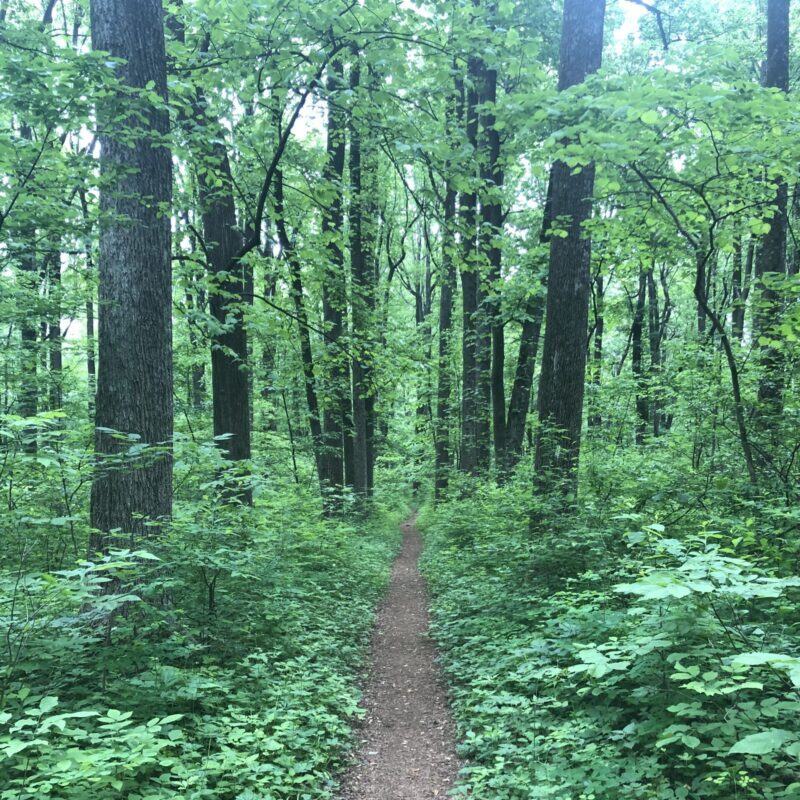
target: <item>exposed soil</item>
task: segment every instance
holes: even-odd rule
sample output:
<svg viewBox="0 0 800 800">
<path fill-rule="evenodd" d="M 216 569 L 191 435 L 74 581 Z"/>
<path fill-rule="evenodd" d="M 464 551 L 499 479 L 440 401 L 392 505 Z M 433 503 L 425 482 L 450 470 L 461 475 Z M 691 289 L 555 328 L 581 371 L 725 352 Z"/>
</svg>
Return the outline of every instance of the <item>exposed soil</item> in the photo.
<svg viewBox="0 0 800 800">
<path fill-rule="evenodd" d="M 428 800 L 446 797 L 455 780 L 460 765 L 455 750 L 455 730 L 436 662 L 436 650 L 428 634 L 427 595 L 417 566 L 422 542 L 412 519 L 403 524 L 403 546 L 393 568 L 390 590 L 379 613 L 372 641 L 373 664 L 362 702 L 367 715 L 359 730 L 361 743 L 355 764 L 344 778 L 340 800 Z"/>
</svg>

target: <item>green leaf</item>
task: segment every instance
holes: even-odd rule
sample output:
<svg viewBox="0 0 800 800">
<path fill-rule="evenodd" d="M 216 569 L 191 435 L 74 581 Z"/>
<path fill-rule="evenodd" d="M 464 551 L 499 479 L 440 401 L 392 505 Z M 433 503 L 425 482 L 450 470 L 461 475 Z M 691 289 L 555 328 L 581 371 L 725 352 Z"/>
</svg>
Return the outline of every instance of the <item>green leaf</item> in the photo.
<svg viewBox="0 0 800 800">
<path fill-rule="evenodd" d="M 787 741 L 793 738 L 793 734 L 788 731 L 780 729 L 769 729 L 769 730 L 747 736 L 740 740 L 729 749 L 728 754 L 740 754 L 763 755 L 768 754 L 778 749 Z"/>
</svg>

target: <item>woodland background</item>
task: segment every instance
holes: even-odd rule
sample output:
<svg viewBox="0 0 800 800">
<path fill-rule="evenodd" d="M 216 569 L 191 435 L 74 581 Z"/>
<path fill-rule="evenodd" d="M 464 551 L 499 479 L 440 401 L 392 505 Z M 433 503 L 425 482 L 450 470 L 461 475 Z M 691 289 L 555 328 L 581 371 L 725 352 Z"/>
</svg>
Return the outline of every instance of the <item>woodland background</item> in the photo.
<svg viewBox="0 0 800 800">
<path fill-rule="evenodd" d="M 0 4 L 0 383 L 0 798 L 330 798 L 349 746 L 367 637 L 397 543 L 397 524 L 411 503 L 420 504 L 433 625 L 450 685 L 466 765 L 457 794 L 490 800 L 533 798 L 800 798 L 798 513 L 800 284 L 796 11 L 787 0 L 430 0 L 183 0 L 3 0 Z"/>
</svg>

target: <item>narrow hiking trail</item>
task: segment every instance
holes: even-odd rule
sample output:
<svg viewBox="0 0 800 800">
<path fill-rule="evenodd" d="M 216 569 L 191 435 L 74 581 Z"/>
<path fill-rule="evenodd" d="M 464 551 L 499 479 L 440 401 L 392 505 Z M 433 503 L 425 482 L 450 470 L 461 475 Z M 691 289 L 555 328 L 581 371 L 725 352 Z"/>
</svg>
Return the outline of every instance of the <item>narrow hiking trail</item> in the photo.
<svg viewBox="0 0 800 800">
<path fill-rule="evenodd" d="M 367 714 L 359 732 L 361 742 L 354 765 L 345 777 L 340 800 L 427 800 L 446 797 L 455 780 L 459 766 L 455 748 L 455 729 L 435 659 L 436 649 L 428 634 L 427 594 L 417 566 L 422 544 L 413 517 L 403 525 L 403 547 L 394 564 L 390 588 L 377 619 L 372 641 L 372 666 L 362 702 Z"/>
</svg>

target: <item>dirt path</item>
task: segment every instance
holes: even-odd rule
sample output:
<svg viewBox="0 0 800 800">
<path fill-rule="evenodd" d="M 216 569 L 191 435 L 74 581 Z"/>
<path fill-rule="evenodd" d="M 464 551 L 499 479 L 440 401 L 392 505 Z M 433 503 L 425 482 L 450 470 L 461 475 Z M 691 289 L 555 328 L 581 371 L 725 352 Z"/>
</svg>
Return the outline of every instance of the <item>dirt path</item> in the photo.
<svg viewBox="0 0 800 800">
<path fill-rule="evenodd" d="M 390 590 L 378 616 L 372 642 L 373 665 L 362 703 L 366 710 L 366 717 L 360 729 L 361 744 L 355 765 L 346 776 L 340 796 L 341 800 L 427 800 L 445 798 L 455 779 L 459 766 L 455 748 L 455 732 L 435 659 L 435 646 L 428 636 L 428 620 L 425 588 L 417 566 L 422 543 L 411 519 L 403 525 L 403 547 L 394 565 Z"/>
</svg>

